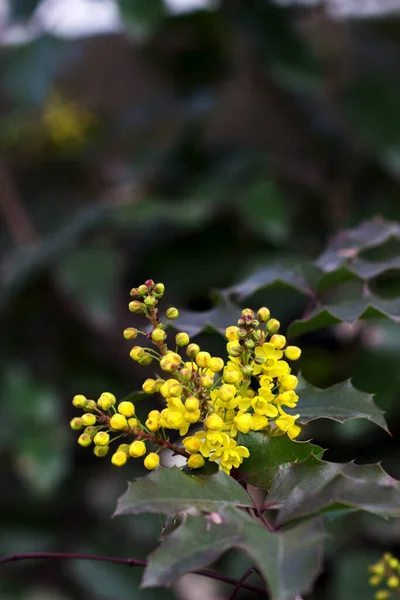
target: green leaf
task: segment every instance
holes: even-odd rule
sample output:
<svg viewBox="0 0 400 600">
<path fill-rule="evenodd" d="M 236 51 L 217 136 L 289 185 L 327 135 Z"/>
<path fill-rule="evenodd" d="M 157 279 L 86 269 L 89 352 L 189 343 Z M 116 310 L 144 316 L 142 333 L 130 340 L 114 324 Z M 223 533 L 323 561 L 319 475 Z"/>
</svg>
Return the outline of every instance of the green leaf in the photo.
<svg viewBox="0 0 400 600">
<path fill-rule="evenodd" d="M 283 532 L 273 533 L 264 528 L 261 523 L 244 512 L 232 507 L 226 507 L 218 512 L 218 518 L 187 516 L 181 526 L 163 540 L 161 546 L 150 555 L 142 583 L 143 587 L 170 585 L 175 582 L 177 578 L 190 571 L 202 568 L 212 563 L 228 550 L 232 548 L 242 549 L 253 559 L 260 572 L 267 582 L 272 600 L 291 600 L 300 593 L 307 592 L 319 571 L 323 540 L 325 536 L 320 520 L 308 522 Z"/>
<path fill-rule="evenodd" d="M 334 271 L 346 264 L 350 260 L 356 258 L 361 251 L 377 246 L 381 245 L 391 238 L 395 238 L 400 239 L 400 223 L 376 219 L 375 220 L 365 221 L 355 228 L 340 232 L 330 243 L 327 248 L 315 262 L 316 266 L 326 273 Z"/>
<path fill-rule="evenodd" d="M 201 312 L 189 311 L 180 311 L 179 318 L 176 322 L 171 323 L 169 326 L 179 331 L 185 331 L 192 337 L 207 330 L 216 331 L 224 335 L 226 328 L 236 322 L 240 315 L 240 308 L 231 303 L 229 300 L 223 299 L 217 307 L 208 311 Z"/>
<path fill-rule="evenodd" d="M 390 476 L 378 465 L 357 465 L 353 463 L 340 464 L 322 461 L 315 456 L 311 456 L 303 462 L 281 468 L 274 481 L 273 486 L 268 496 L 268 503 L 279 507 L 276 523 L 278 526 L 303 517 L 314 516 L 329 509 L 342 507 L 363 510 L 384 517 L 400 517 L 400 482 Z"/>
<path fill-rule="evenodd" d="M 238 482 L 221 471 L 208 477 L 203 477 L 186 474 L 176 467 L 169 468 L 161 467 L 149 475 L 130 483 L 127 491 L 119 498 L 115 515 L 149 513 L 164 513 L 169 514 L 193 508 L 209 512 L 220 509 L 224 505 L 251 507 L 252 503 L 248 495 Z"/>
<path fill-rule="evenodd" d="M 284 285 L 304 294 L 309 295 L 309 286 L 300 269 L 283 268 L 279 266 L 273 266 L 260 270 L 256 272 L 243 281 L 224 291 L 224 297 L 236 296 L 239 300 L 243 300 L 264 288 L 278 284 Z"/>
<path fill-rule="evenodd" d="M 239 444 L 246 446 L 250 452 L 250 456 L 242 464 L 240 470 L 240 474 L 245 481 L 257 487 L 267 490 L 271 488 L 275 476 L 279 471 L 280 467 L 304 460 L 312 455 L 322 458 L 323 452 L 322 448 L 309 442 L 297 442 L 293 441 L 286 435 L 273 438 L 266 434 L 261 432 L 252 432 L 245 435 L 241 434 L 238 439 Z"/>
<path fill-rule="evenodd" d="M 320 306 L 310 312 L 306 318 L 293 321 L 288 329 L 288 337 L 294 337 L 299 336 L 321 328 L 332 326 L 340 323 L 344 321 L 353 324 L 359 319 L 380 318 L 384 317 L 389 318 L 397 323 L 400 323 L 400 299 L 386 300 L 369 295 L 368 297 L 361 298 L 338 304 L 324 306 Z"/>
<path fill-rule="evenodd" d="M 294 409 L 286 409 L 289 414 L 300 414 L 299 422 L 305 424 L 320 418 L 328 418 L 343 423 L 351 419 L 365 418 L 379 426 L 389 433 L 383 411 L 378 408 L 373 401 L 373 394 L 362 392 L 353 387 L 350 380 L 338 383 L 326 389 L 320 389 L 315 387 L 300 376 L 297 391 L 300 397 L 297 407 Z"/>
</svg>

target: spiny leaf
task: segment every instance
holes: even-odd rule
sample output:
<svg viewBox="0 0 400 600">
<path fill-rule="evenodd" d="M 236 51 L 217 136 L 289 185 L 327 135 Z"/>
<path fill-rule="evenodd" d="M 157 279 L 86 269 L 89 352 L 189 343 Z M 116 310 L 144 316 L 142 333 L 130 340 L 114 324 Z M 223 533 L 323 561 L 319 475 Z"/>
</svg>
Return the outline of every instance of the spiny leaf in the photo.
<svg viewBox="0 0 400 600">
<path fill-rule="evenodd" d="M 232 548 L 242 549 L 253 559 L 260 572 L 267 582 L 272 600 L 291 600 L 297 595 L 308 591 L 320 568 L 323 540 L 325 536 L 320 520 L 310 521 L 283 532 L 271 533 L 258 521 L 237 508 L 225 507 L 212 518 L 187 515 L 181 526 L 163 540 L 161 546 L 150 555 L 148 564 L 144 574 L 143 587 L 170 585 L 175 582 L 177 578 L 190 571 L 204 567 L 212 563 L 228 550 Z"/>
<path fill-rule="evenodd" d="M 353 279 L 359 279 L 365 281 L 372 279 L 390 270 L 400 270 L 400 256 L 395 256 L 383 261 L 374 262 L 361 259 L 357 257 L 353 259 L 349 259 L 347 264 L 342 265 L 337 269 L 322 273 L 317 282 L 317 292 L 321 293 L 332 287 Z"/>
<path fill-rule="evenodd" d="M 387 317 L 399 324 L 400 320 L 400 299 L 386 300 L 369 295 L 368 297 L 358 299 L 334 305 L 320 306 L 309 313 L 306 318 L 293 321 L 288 329 L 288 336 L 298 336 L 325 327 L 335 325 L 344 321 L 353 324 L 360 319 L 376 318 Z"/>
<path fill-rule="evenodd" d="M 224 296 L 235 296 L 240 300 L 244 300 L 263 288 L 278 284 L 282 284 L 292 288 L 304 294 L 309 294 L 309 286 L 300 269 L 288 268 L 284 268 L 277 266 L 273 266 L 262 270 L 258 271 L 243 281 L 224 291 Z"/>
<path fill-rule="evenodd" d="M 362 251 L 372 247 L 381 245 L 391 238 L 395 238 L 400 239 L 400 224 L 395 222 L 375 219 L 361 223 L 358 227 L 340 232 L 331 242 L 328 247 L 315 262 L 316 266 L 320 268 L 323 272 L 330 272 L 335 270 L 346 264 L 349 259 L 353 259 Z"/>
<path fill-rule="evenodd" d="M 382 412 L 373 401 L 373 395 L 360 391 L 353 387 L 350 380 L 338 383 L 326 389 L 320 389 L 313 386 L 300 376 L 297 391 L 300 397 L 297 407 L 294 409 L 286 409 L 289 414 L 300 414 L 299 422 L 305 424 L 320 418 L 328 418 L 343 423 L 351 419 L 360 418 L 365 418 L 379 426 L 388 432 L 388 428 Z"/>
<path fill-rule="evenodd" d="M 267 490 L 271 488 L 275 476 L 278 472 L 280 467 L 304 460 L 311 455 L 315 455 L 322 459 L 323 452 L 322 448 L 309 442 L 296 442 L 291 440 L 286 435 L 273 438 L 266 434 L 261 432 L 252 432 L 245 435 L 241 434 L 239 437 L 239 443 L 247 447 L 250 452 L 250 456 L 242 464 L 240 470 L 240 475 L 243 480 L 257 487 Z"/>
<path fill-rule="evenodd" d="M 268 502 L 279 507 L 277 518 L 277 525 L 281 525 L 296 519 L 318 514 L 332 508 L 352 508 L 365 511 L 385 517 L 400 517 L 400 482 L 390 476 L 378 465 L 367 465 L 360 466 L 353 463 L 340 464 L 322 461 L 313 455 L 302 462 L 282 467 L 276 477 L 268 498 Z"/>
<path fill-rule="evenodd" d="M 203 477 L 186 474 L 176 467 L 169 468 L 161 467 L 149 475 L 130 483 L 127 491 L 119 498 L 114 516 L 123 514 L 160 513 L 170 514 L 193 508 L 207 512 L 211 512 L 227 505 L 248 507 L 252 506 L 251 499 L 242 487 L 231 477 L 221 471 L 208 477 Z"/>
<path fill-rule="evenodd" d="M 223 299 L 217 307 L 205 312 L 181 311 L 178 320 L 169 325 L 179 331 L 185 331 L 191 336 L 195 336 L 202 332 L 210 329 L 219 333 L 224 334 L 226 328 L 236 322 L 240 315 L 240 308 L 236 306 L 226 299 Z"/>
</svg>

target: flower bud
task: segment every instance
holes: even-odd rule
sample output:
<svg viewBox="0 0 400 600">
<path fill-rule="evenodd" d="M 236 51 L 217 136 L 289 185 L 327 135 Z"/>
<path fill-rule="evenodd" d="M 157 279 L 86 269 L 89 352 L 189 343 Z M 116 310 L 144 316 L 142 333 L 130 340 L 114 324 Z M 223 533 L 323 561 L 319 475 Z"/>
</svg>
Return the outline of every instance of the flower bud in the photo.
<svg viewBox="0 0 400 600">
<path fill-rule="evenodd" d="M 97 405 L 96 401 L 92 400 L 93 399 L 89 399 L 86 401 L 86 405 L 85 407 L 88 412 L 90 411 L 94 411 L 97 409 Z"/>
<path fill-rule="evenodd" d="M 73 430 L 81 430 L 84 426 L 81 419 L 77 417 L 75 417 L 70 421 L 70 425 Z"/>
<path fill-rule="evenodd" d="M 142 302 L 135 300 L 129 303 L 128 307 L 131 313 L 132 312 L 138 314 L 143 314 L 145 309 L 144 305 Z"/>
<path fill-rule="evenodd" d="M 245 326 L 246 322 L 243 318 L 240 318 L 237 322 L 238 327 L 242 327 Z"/>
<path fill-rule="evenodd" d="M 245 339 L 247 337 L 248 333 L 245 329 L 240 328 L 237 333 L 237 337 L 240 339 Z"/>
<path fill-rule="evenodd" d="M 144 464 L 145 468 L 149 470 L 153 470 L 157 468 L 159 464 L 160 460 L 158 454 L 152 452 L 148 454 L 144 460 Z"/>
<path fill-rule="evenodd" d="M 133 328 L 134 327 L 129 327 L 124 330 L 123 333 L 124 338 L 128 340 L 132 340 L 136 338 L 138 333 L 137 329 Z"/>
<path fill-rule="evenodd" d="M 200 385 L 205 388 L 208 389 L 212 387 L 214 383 L 214 375 L 204 374 L 200 376 L 199 381 Z"/>
<path fill-rule="evenodd" d="M 143 391 L 147 394 L 152 394 L 156 392 L 157 390 L 157 384 L 156 380 L 152 379 L 148 378 L 150 379 L 146 379 L 142 385 L 142 387 Z"/>
<path fill-rule="evenodd" d="M 228 384 L 222 384 L 218 391 L 219 398 L 224 402 L 228 402 L 234 398 L 236 391 L 236 389 L 234 385 Z"/>
<path fill-rule="evenodd" d="M 111 417 L 110 421 L 110 425 L 112 429 L 117 430 L 121 430 L 127 427 L 128 427 L 128 425 L 126 417 L 120 414 L 115 414 Z"/>
<path fill-rule="evenodd" d="M 252 416 L 248 413 L 247 413 L 234 417 L 234 419 L 233 420 L 238 430 L 242 433 L 247 434 L 252 426 Z"/>
<path fill-rule="evenodd" d="M 135 346 L 131 349 L 130 354 L 130 358 L 131 356 L 132 360 L 137 361 L 144 355 L 144 349 L 140 346 Z"/>
<path fill-rule="evenodd" d="M 198 452 L 200 448 L 201 444 L 201 440 L 197 437 L 195 436 L 191 436 L 186 438 L 182 441 L 183 445 L 187 452 L 194 454 Z"/>
<path fill-rule="evenodd" d="M 90 435 L 91 437 L 91 439 L 93 439 L 97 432 L 97 428 L 94 426 L 88 426 L 84 428 L 84 433 Z"/>
<path fill-rule="evenodd" d="M 241 371 L 246 377 L 250 377 L 253 373 L 254 368 L 250 365 L 244 365 L 241 367 Z"/>
<path fill-rule="evenodd" d="M 120 467 L 126 464 L 127 460 L 127 456 L 126 452 L 118 451 L 112 455 L 111 461 L 114 466 L 116 466 Z"/>
<path fill-rule="evenodd" d="M 222 358 L 216 357 L 212 357 L 208 365 L 208 367 L 213 373 L 217 373 L 221 371 L 222 370 L 224 366 L 224 362 Z"/>
<path fill-rule="evenodd" d="M 125 443 L 123 443 L 118 446 L 117 451 L 119 451 L 123 452 L 127 454 L 129 450 L 129 444 Z"/>
<path fill-rule="evenodd" d="M 137 298 L 138 296 L 138 288 L 132 288 L 130 291 L 130 296 L 134 298 Z"/>
<path fill-rule="evenodd" d="M 261 357 L 255 357 L 254 359 L 254 363 L 258 365 L 262 365 L 265 361 L 265 358 L 260 356 Z"/>
<path fill-rule="evenodd" d="M 190 340 L 189 335 L 185 332 L 181 332 L 176 335 L 176 344 L 181 347 L 187 346 L 189 344 Z"/>
<path fill-rule="evenodd" d="M 129 428 L 134 429 L 134 430 L 138 428 L 139 423 L 137 418 L 133 417 L 127 420 Z"/>
<path fill-rule="evenodd" d="M 253 319 L 253 321 L 251 323 L 251 327 L 255 329 L 258 328 L 260 324 L 258 320 L 257 319 Z"/>
<path fill-rule="evenodd" d="M 280 326 L 280 322 L 276 319 L 271 319 L 267 321 L 266 327 L 269 333 L 275 333 L 279 330 Z"/>
<path fill-rule="evenodd" d="M 194 396 L 190 396 L 186 399 L 185 404 L 185 406 L 186 410 L 190 411 L 194 411 L 198 409 L 199 409 L 200 404 L 198 399 Z"/>
<path fill-rule="evenodd" d="M 254 319 L 254 311 L 251 309 L 247 308 L 243 310 L 242 309 L 241 318 L 243 319 L 247 322 L 248 322 Z"/>
<path fill-rule="evenodd" d="M 158 419 L 154 419 L 150 417 L 146 420 L 145 424 L 147 428 L 150 432 L 155 432 L 159 430 L 161 426 L 160 422 Z"/>
<path fill-rule="evenodd" d="M 94 453 L 97 457 L 102 458 L 106 456 L 108 454 L 109 450 L 109 446 L 107 445 L 105 446 L 95 446 L 93 450 Z"/>
<path fill-rule="evenodd" d="M 226 328 L 225 333 L 226 338 L 230 341 L 236 339 L 238 334 L 238 327 L 236 326 L 230 326 Z"/>
<path fill-rule="evenodd" d="M 293 390 L 297 387 L 298 381 L 297 377 L 293 375 L 289 374 L 285 375 L 281 378 L 280 383 L 281 387 L 285 390 Z"/>
<path fill-rule="evenodd" d="M 190 381 L 192 377 L 192 370 L 186 367 L 185 367 L 181 369 L 179 375 L 181 380 L 186 381 Z"/>
<path fill-rule="evenodd" d="M 197 422 L 200 418 L 200 410 L 198 409 L 194 411 L 187 411 L 187 409 L 184 413 L 184 419 L 188 422 L 192 424 Z"/>
<path fill-rule="evenodd" d="M 220 417 L 215 413 L 209 416 L 208 416 L 205 422 L 206 427 L 211 430 L 216 431 L 223 429 L 224 423 L 221 417 Z"/>
<path fill-rule="evenodd" d="M 203 467 L 205 463 L 204 459 L 201 454 L 195 454 L 191 456 L 190 456 L 187 462 L 188 467 L 191 469 L 197 469 Z"/>
<path fill-rule="evenodd" d="M 103 411 L 107 411 L 115 404 L 116 400 L 115 396 L 112 394 L 108 392 L 103 392 L 105 393 L 102 393 L 97 402 L 97 406 Z"/>
<path fill-rule="evenodd" d="M 262 335 L 260 331 L 258 330 L 256 330 L 251 332 L 251 339 L 255 342 L 257 342 L 261 340 Z"/>
<path fill-rule="evenodd" d="M 396 589 L 398 588 L 400 584 L 400 580 L 398 576 L 393 575 L 389 577 L 387 581 L 387 586 L 391 589 Z"/>
<path fill-rule="evenodd" d="M 195 360 L 198 366 L 202 368 L 206 368 L 208 365 L 211 359 L 211 354 L 205 351 L 201 351 L 196 354 Z"/>
<path fill-rule="evenodd" d="M 110 438 L 109 434 L 105 432 L 99 432 L 94 436 L 93 440 L 94 444 L 98 446 L 107 446 L 109 442 Z"/>
<path fill-rule="evenodd" d="M 128 418 L 134 416 L 135 414 L 135 407 L 133 403 L 129 401 L 123 401 L 119 403 L 118 408 L 118 413 Z"/>
<path fill-rule="evenodd" d="M 270 317 L 270 313 L 269 309 L 265 307 L 261 307 L 258 311 L 257 314 L 257 318 L 260 320 L 258 321 L 267 322 Z"/>
<path fill-rule="evenodd" d="M 147 289 L 151 289 L 153 288 L 155 284 L 153 280 L 151 279 L 149 279 L 145 281 L 145 285 L 149 288 Z"/>
<path fill-rule="evenodd" d="M 83 447 L 88 447 L 92 442 L 92 438 L 89 434 L 85 433 L 84 433 L 80 435 L 78 439 L 78 444 L 82 446 Z"/>
<path fill-rule="evenodd" d="M 236 384 L 240 382 L 241 378 L 240 374 L 235 368 L 225 367 L 223 374 L 223 381 L 228 384 Z"/>
<path fill-rule="evenodd" d="M 200 347 L 196 344 L 194 343 L 190 343 L 192 344 L 189 344 L 186 350 L 186 354 L 192 359 L 196 357 L 196 356 L 200 351 Z"/>
<path fill-rule="evenodd" d="M 157 304 L 157 299 L 152 296 L 147 296 L 144 300 L 145 307 L 152 308 Z"/>
<path fill-rule="evenodd" d="M 151 332 L 152 341 L 156 343 L 163 343 L 167 336 L 166 332 L 162 329 L 160 328 L 156 328 Z"/>
<path fill-rule="evenodd" d="M 238 357 L 242 355 L 242 350 L 240 346 L 236 345 L 229 347 L 228 348 L 229 344 L 227 346 L 227 351 L 229 356 L 234 357 L 232 358 Z"/>
<path fill-rule="evenodd" d="M 272 343 L 276 349 L 280 350 L 284 348 L 286 344 L 286 340 L 285 336 L 278 334 L 274 334 L 270 339 L 270 343 Z"/>
<path fill-rule="evenodd" d="M 142 366 L 146 366 L 150 365 L 153 359 L 153 358 L 149 353 L 145 352 L 144 352 L 142 356 L 138 359 L 138 363 Z"/>
<path fill-rule="evenodd" d="M 253 340 L 249 339 L 246 339 L 244 343 L 244 347 L 248 350 L 250 350 L 254 348 L 255 344 Z"/>
<path fill-rule="evenodd" d="M 148 293 L 148 287 L 145 285 L 143 284 L 138 287 L 138 294 L 141 296 L 146 296 Z"/>
<path fill-rule="evenodd" d="M 91 426 L 95 425 L 96 421 L 96 416 L 90 413 L 86 413 L 82 415 L 81 420 L 83 426 Z"/>
<path fill-rule="evenodd" d="M 146 453 L 146 446 L 144 442 L 140 440 L 136 440 L 129 445 L 129 454 L 134 458 L 138 458 L 142 456 Z"/>
<path fill-rule="evenodd" d="M 297 360 L 300 358 L 301 354 L 301 349 L 295 346 L 288 346 L 285 351 L 285 357 L 290 360 Z"/>
<path fill-rule="evenodd" d="M 174 307 L 171 307 L 166 310 L 166 315 L 167 319 L 172 320 L 174 320 L 178 318 L 179 317 L 179 313 L 178 309 Z"/>
<path fill-rule="evenodd" d="M 163 296 L 165 289 L 165 287 L 163 283 L 158 283 L 154 285 L 153 291 L 154 295 L 158 298 L 160 298 Z"/>
<path fill-rule="evenodd" d="M 84 408 L 86 405 L 87 400 L 85 396 L 80 394 L 79 395 L 75 395 L 72 401 L 73 406 L 77 408 Z"/>
</svg>

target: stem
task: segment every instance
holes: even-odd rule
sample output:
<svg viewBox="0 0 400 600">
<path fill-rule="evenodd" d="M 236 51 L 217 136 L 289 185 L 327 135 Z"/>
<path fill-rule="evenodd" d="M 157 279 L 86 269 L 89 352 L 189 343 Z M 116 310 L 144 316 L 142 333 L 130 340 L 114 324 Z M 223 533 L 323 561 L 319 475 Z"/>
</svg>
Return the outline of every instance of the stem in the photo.
<svg viewBox="0 0 400 600">
<path fill-rule="evenodd" d="M 237 583 L 231 595 L 229 600 L 235 600 L 241 588 L 245 587 L 244 584 L 246 580 L 253 572 L 257 572 L 257 569 L 254 567 L 250 567 L 242 576 L 237 582 Z"/>
<path fill-rule="evenodd" d="M 40 559 L 41 560 L 53 559 L 60 560 L 86 560 L 119 564 L 128 566 L 147 567 L 146 561 L 129 558 L 79 553 L 57 552 L 33 552 L 31 553 L 25 553 L 8 555 L 0 558 L 0 566 L 9 563 L 24 560 Z M 230 577 L 208 569 L 192 571 L 193 573 L 220 581 L 232 585 L 237 586 L 239 582 L 235 579 Z M 250 591 L 266 594 L 264 587 L 256 585 L 248 584 L 243 581 L 241 587 Z"/>
<path fill-rule="evenodd" d="M 258 519 L 263 523 L 268 530 L 269 531 L 274 533 L 276 530 L 274 526 L 270 523 L 269 522 L 267 518 L 263 515 L 262 511 L 263 507 L 259 508 L 253 499 L 254 510 Z"/>
</svg>

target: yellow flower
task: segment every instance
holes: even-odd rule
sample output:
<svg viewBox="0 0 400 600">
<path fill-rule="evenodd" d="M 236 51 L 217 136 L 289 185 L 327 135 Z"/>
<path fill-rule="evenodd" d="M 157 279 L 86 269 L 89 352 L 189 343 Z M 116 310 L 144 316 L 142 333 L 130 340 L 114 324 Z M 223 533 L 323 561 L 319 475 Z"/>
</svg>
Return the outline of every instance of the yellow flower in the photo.
<svg viewBox="0 0 400 600">
<path fill-rule="evenodd" d="M 393 575 L 389 577 L 387 581 L 387 586 L 391 589 L 396 589 L 398 588 L 400 584 L 400 580 L 398 576 Z"/>
<path fill-rule="evenodd" d="M 144 442 L 140 440 L 136 440 L 129 445 L 129 453 L 131 457 L 137 458 L 143 456 L 146 452 L 146 446 Z"/>
<path fill-rule="evenodd" d="M 390 593 L 386 590 L 381 590 L 376 592 L 375 597 L 376 600 L 386 600 L 390 597 Z"/>
<path fill-rule="evenodd" d="M 192 436 L 185 438 L 182 442 L 184 447 L 187 451 L 188 452 L 192 454 L 196 454 L 199 450 L 201 445 L 201 441 L 198 437 L 194 436 Z"/>
<path fill-rule="evenodd" d="M 240 410 L 237 415 L 233 418 L 234 425 L 238 431 L 245 434 L 249 432 L 253 424 L 252 417 L 249 413 L 242 413 Z M 233 435 L 233 430 L 232 433 Z"/>
<path fill-rule="evenodd" d="M 268 419 L 266 416 L 258 414 L 254 414 L 252 417 L 252 425 L 251 429 L 255 431 L 259 431 L 265 429 L 268 425 Z"/>
<path fill-rule="evenodd" d="M 118 413 L 128 418 L 133 417 L 135 414 L 135 407 L 133 403 L 128 401 L 122 401 L 118 406 Z"/>
<path fill-rule="evenodd" d="M 127 461 L 127 455 L 126 453 L 121 451 L 116 451 L 118 452 L 114 453 L 111 459 L 112 464 L 119 467 L 123 466 Z"/>
<path fill-rule="evenodd" d="M 299 426 L 295 424 L 296 419 L 300 418 L 300 414 L 293 416 L 283 413 L 277 420 L 276 418 L 275 424 L 279 429 L 285 433 L 292 439 L 296 438 L 300 434 L 301 430 Z"/>
<path fill-rule="evenodd" d="M 154 453 L 149 453 L 144 460 L 144 464 L 145 468 L 149 470 L 153 470 L 157 468 L 159 464 L 160 460 L 158 454 Z"/>
<path fill-rule="evenodd" d="M 198 399 L 194 396 L 190 396 L 186 399 L 185 404 L 185 406 L 186 410 L 191 411 L 195 411 L 199 409 L 200 404 Z"/>
<path fill-rule="evenodd" d="M 291 408 L 295 407 L 299 398 L 297 394 L 292 390 L 288 390 L 280 394 L 276 397 L 276 402 L 279 404 L 287 406 Z"/>
<path fill-rule="evenodd" d="M 285 351 L 285 357 L 290 360 L 297 360 L 300 358 L 301 354 L 301 349 L 295 346 L 288 346 Z"/>
<path fill-rule="evenodd" d="M 277 362 L 281 359 L 283 355 L 282 351 L 276 348 L 272 343 L 267 342 L 260 346 L 255 347 L 255 357 L 263 359 L 263 363 L 259 365 L 254 362 L 252 364 L 254 371 L 253 370 L 254 376 L 263 372 L 264 373 L 270 375 L 269 371 L 276 366 Z"/>
<path fill-rule="evenodd" d="M 219 399 L 223 402 L 228 402 L 233 399 L 236 393 L 236 389 L 234 385 L 228 384 L 224 384 L 219 388 L 218 393 Z"/>
<path fill-rule="evenodd" d="M 224 423 L 223 419 L 216 414 L 215 413 L 209 416 L 208 416 L 205 422 L 206 427 L 211 430 L 216 431 L 223 429 Z"/>
<path fill-rule="evenodd" d="M 176 397 L 180 397 L 182 394 L 182 387 L 177 379 L 172 378 L 167 380 L 161 387 L 160 390 L 161 395 L 165 398 Z"/>
<path fill-rule="evenodd" d="M 204 458 L 200 455 L 202 454 L 192 454 L 194 455 L 190 456 L 187 462 L 188 467 L 192 469 L 197 469 L 203 467 L 205 463 Z"/>
<path fill-rule="evenodd" d="M 278 415 L 278 409 L 266 399 L 261 396 L 256 396 L 252 401 L 252 406 L 255 412 L 255 413 L 269 417 L 273 418 Z"/>
<path fill-rule="evenodd" d="M 239 328 L 236 326 L 230 326 L 228 327 L 227 327 L 225 332 L 226 338 L 230 341 L 239 339 L 238 338 L 237 332 L 239 331 Z"/>
</svg>

